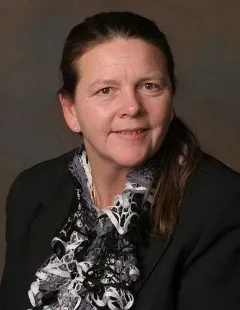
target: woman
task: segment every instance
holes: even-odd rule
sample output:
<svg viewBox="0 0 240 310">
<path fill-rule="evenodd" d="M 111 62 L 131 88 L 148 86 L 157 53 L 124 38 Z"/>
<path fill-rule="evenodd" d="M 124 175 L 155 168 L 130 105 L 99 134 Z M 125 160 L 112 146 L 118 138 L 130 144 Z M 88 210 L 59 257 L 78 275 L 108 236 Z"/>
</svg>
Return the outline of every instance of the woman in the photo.
<svg viewBox="0 0 240 310">
<path fill-rule="evenodd" d="M 115 309 L 134 309 L 223 310 L 240 308 L 238 295 L 240 280 L 240 178 L 238 174 L 201 151 L 193 134 L 174 114 L 173 101 L 176 85 L 173 58 L 165 36 L 151 20 L 129 12 L 98 13 L 72 29 L 65 43 L 61 63 L 62 87 L 58 93 L 66 122 L 71 130 L 82 135 L 83 143 L 79 148 L 58 158 L 37 165 L 25 171 L 15 180 L 7 200 L 7 246 L 5 267 L 1 285 L 1 310 L 40 309 Z"/>
</svg>

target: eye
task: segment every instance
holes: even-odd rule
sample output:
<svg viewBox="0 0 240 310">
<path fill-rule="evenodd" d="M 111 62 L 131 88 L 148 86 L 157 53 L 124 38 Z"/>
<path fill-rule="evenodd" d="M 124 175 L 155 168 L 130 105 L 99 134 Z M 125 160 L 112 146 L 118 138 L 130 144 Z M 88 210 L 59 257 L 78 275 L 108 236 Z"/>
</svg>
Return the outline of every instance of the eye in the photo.
<svg viewBox="0 0 240 310">
<path fill-rule="evenodd" d="M 158 90 L 160 88 L 159 85 L 158 85 L 154 83 L 146 83 L 143 85 L 143 89 L 144 88 L 147 90 Z"/>
<path fill-rule="evenodd" d="M 111 87 L 107 87 L 100 89 L 97 93 L 104 95 L 106 95 L 111 94 L 109 93 L 113 90 L 112 89 Z"/>
</svg>

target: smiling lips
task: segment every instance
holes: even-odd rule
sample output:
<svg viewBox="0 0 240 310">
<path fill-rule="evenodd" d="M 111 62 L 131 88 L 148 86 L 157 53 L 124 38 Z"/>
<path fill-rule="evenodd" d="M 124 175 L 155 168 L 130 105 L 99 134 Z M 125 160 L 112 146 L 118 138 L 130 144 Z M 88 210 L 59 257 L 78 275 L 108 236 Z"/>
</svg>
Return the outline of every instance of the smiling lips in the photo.
<svg viewBox="0 0 240 310">
<path fill-rule="evenodd" d="M 125 140 L 139 140 L 143 138 L 146 134 L 147 130 L 146 128 L 136 128 L 130 129 L 126 128 L 128 129 L 117 130 L 119 131 L 113 131 L 114 134 L 117 134 L 117 136 Z"/>
</svg>

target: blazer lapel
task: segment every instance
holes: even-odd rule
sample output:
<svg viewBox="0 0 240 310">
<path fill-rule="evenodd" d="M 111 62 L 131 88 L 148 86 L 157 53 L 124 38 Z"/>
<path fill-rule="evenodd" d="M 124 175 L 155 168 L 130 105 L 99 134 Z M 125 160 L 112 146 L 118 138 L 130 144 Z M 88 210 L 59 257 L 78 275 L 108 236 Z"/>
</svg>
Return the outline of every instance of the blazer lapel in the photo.
<svg viewBox="0 0 240 310">
<path fill-rule="evenodd" d="M 74 196 L 75 190 L 74 186 L 70 178 L 66 178 L 59 188 L 56 194 L 54 199 L 50 201 L 42 201 L 39 207 L 36 211 L 35 217 L 31 223 L 29 235 L 28 268 L 30 277 L 29 282 L 31 283 L 35 278 L 35 273 L 40 266 L 46 261 L 53 252 L 51 245 L 51 241 L 56 234 L 56 233 L 62 226 L 65 220 L 68 216 Z"/>
<path fill-rule="evenodd" d="M 160 236 L 149 236 L 145 242 L 141 243 L 139 247 L 139 252 L 140 274 L 140 280 L 135 283 L 133 288 L 135 292 L 136 293 L 140 293 L 139 292 L 142 288 L 148 279 L 151 275 L 155 268 L 160 262 L 164 255 L 167 249 L 171 242 L 171 237 L 167 240 L 159 237 Z"/>
</svg>

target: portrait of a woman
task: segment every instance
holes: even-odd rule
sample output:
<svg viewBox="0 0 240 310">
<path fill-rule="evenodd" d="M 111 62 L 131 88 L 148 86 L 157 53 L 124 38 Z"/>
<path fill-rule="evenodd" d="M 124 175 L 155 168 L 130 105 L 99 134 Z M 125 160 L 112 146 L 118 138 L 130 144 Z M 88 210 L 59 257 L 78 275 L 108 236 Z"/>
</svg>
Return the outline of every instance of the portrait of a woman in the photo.
<svg viewBox="0 0 240 310">
<path fill-rule="evenodd" d="M 57 158 L 46 161 L 24 171 L 15 180 L 7 197 L 6 260 L 0 288 L 0 310 L 88 310 L 92 309 L 181 310 L 240 310 L 240 175 L 202 151 L 196 137 L 177 115 L 174 109 L 174 95 L 176 91 L 176 83 L 174 59 L 166 37 L 152 20 L 130 12 L 103 12 L 87 18 L 72 29 L 67 38 L 63 49 L 60 67 L 62 85 L 58 94 L 64 118 L 70 130 L 79 135 L 79 147 Z"/>
</svg>

